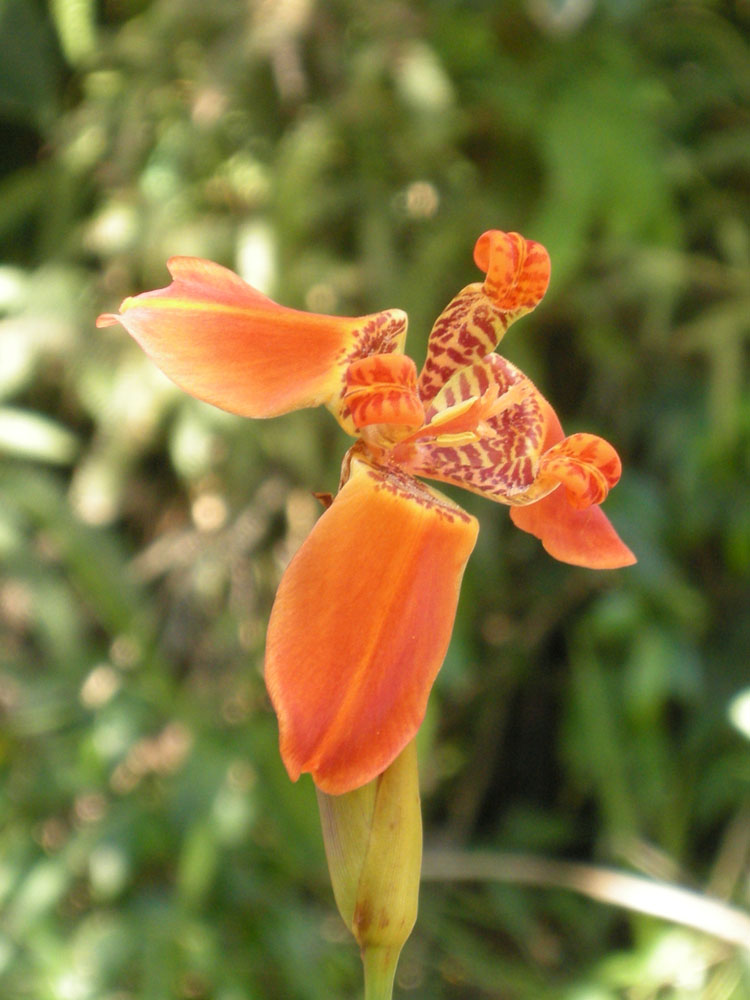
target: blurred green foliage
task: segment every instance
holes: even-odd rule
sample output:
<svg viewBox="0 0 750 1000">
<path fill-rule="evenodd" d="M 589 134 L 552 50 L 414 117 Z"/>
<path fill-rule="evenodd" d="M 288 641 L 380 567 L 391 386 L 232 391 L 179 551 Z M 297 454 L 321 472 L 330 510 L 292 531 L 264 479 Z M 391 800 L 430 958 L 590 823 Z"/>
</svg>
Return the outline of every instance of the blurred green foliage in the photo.
<svg viewBox="0 0 750 1000">
<path fill-rule="evenodd" d="M 384 0 L 0 0 L 0 994 L 9 1000 L 310 1000 L 357 995 L 360 964 L 332 906 L 311 785 L 290 786 L 276 753 L 276 730 L 261 681 L 264 626 L 283 565 L 319 515 L 311 490 L 334 490 L 345 442 L 326 414 L 310 411 L 255 425 L 183 398 L 116 328 L 96 332 L 93 318 L 129 293 L 166 284 L 165 257 L 180 252 L 219 259 L 290 306 L 353 314 L 397 305 L 411 314 L 410 350 L 420 361 L 431 321 L 459 288 L 477 276 L 470 259 L 474 238 L 486 228 L 515 229 L 548 245 L 554 282 L 541 308 L 511 332 L 502 350 L 540 384 L 570 428 L 600 432 L 618 446 L 626 470 L 606 509 L 640 559 L 637 568 L 602 575 L 553 563 L 533 539 L 511 530 L 505 510 L 464 495 L 483 528 L 467 574 L 454 639 L 421 736 L 427 843 L 582 860 L 688 885 L 745 909 L 750 905 L 750 391 L 750 9 L 746 2 L 627 0 Z M 532 888 L 503 882 L 425 882 L 420 920 L 401 962 L 398 995 L 503 1000 L 742 1000 L 750 995 L 749 954 L 721 937 L 636 913 L 625 900 L 607 906 L 554 885 Z"/>
</svg>

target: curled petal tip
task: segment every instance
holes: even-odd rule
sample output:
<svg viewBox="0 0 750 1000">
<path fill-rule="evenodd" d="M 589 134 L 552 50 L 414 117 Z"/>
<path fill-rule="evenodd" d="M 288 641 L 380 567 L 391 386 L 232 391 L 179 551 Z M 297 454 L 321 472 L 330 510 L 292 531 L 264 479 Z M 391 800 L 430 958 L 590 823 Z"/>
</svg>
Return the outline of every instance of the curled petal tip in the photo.
<svg viewBox="0 0 750 1000">
<path fill-rule="evenodd" d="M 611 488 L 619 481 L 621 473 L 621 462 L 615 449 L 605 440 L 597 436 L 585 433 L 579 433 L 570 436 L 554 446 L 543 456 L 539 476 L 557 478 L 563 485 L 568 502 L 578 510 L 604 502 Z"/>
<path fill-rule="evenodd" d="M 397 354 L 371 355 L 355 361 L 349 367 L 346 373 L 344 402 L 357 430 L 373 424 L 385 424 L 418 427 L 424 422 L 424 410 L 417 391 L 417 375 L 415 363 L 405 355 Z"/>
<path fill-rule="evenodd" d="M 619 479 L 622 465 L 616 451 L 608 442 L 594 435 L 576 434 L 566 438 L 556 414 L 548 402 L 540 396 L 545 416 L 546 430 L 538 478 L 519 506 L 511 506 L 510 517 L 517 527 L 536 536 L 550 555 L 563 562 L 592 569 L 616 569 L 634 564 L 637 558 L 622 541 L 599 504 Z"/>
<path fill-rule="evenodd" d="M 520 310 L 530 311 L 541 301 L 548 287 L 550 276 L 550 258 L 545 248 L 535 241 L 527 240 L 518 233 L 507 233 L 491 229 L 480 236 L 475 246 L 474 259 L 478 267 L 487 274 L 482 290 L 502 309 L 508 311 Z"/>
</svg>

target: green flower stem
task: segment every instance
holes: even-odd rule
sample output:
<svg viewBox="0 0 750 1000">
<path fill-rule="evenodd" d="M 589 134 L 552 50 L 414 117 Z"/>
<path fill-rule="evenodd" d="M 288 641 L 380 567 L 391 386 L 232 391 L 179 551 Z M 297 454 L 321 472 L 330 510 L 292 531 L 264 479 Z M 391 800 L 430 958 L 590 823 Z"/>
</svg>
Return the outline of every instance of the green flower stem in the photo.
<svg viewBox="0 0 750 1000">
<path fill-rule="evenodd" d="M 362 950 L 362 959 L 364 970 L 364 1000 L 392 1000 L 394 978 L 402 946 L 391 947 L 365 946 Z"/>
</svg>

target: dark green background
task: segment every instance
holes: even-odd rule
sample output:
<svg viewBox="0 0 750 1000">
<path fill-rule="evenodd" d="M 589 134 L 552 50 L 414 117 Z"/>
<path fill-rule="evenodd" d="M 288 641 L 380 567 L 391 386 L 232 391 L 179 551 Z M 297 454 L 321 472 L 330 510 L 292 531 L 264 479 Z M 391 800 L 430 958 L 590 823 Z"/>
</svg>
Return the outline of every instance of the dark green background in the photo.
<svg viewBox="0 0 750 1000">
<path fill-rule="evenodd" d="M 481 521 L 480 540 L 467 572 L 452 646 L 432 699 L 420 747 L 427 845 L 574 860 L 674 882 L 747 909 L 750 841 L 750 398 L 747 379 L 750 320 L 750 4 L 744 2 L 363 0 L 0 0 L 0 993 L 8 1000 L 324 1000 L 358 995 L 359 959 L 332 906 L 311 783 L 287 781 L 261 676 L 264 626 L 283 565 L 319 514 L 311 490 L 334 490 L 346 441 L 326 412 L 306 411 L 263 424 L 232 417 L 178 394 L 117 327 L 97 332 L 93 319 L 128 294 L 168 283 L 164 260 L 174 252 L 207 256 L 240 270 L 288 306 L 351 314 L 398 306 L 410 312 L 409 352 L 420 362 L 431 321 L 459 288 L 478 277 L 470 251 L 485 228 L 516 230 L 547 245 L 554 267 L 546 301 L 511 331 L 502 348 L 551 398 L 568 429 L 601 433 L 618 447 L 626 472 L 605 508 L 640 560 L 636 568 L 600 574 L 556 564 L 497 507 L 472 495 L 460 499 Z M 401 959 L 397 995 L 465 1000 L 742 1000 L 750 995 L 748 956 L 721 938 L 647 916 L 561 889 L 553 865 L 539 888 L 522 885 L 511 869 L 500 881 L 424 883 L 419 924 Z"/>
</svg>

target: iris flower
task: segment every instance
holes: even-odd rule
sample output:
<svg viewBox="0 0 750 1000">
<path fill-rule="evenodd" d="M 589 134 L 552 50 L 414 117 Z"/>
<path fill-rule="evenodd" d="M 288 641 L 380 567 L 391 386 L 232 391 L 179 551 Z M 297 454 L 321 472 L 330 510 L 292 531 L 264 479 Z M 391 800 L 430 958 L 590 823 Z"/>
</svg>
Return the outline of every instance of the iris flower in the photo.
<svg viewBox="0 0 750 1000">
<path fill-rule="evenodd" d="M 355 442 L 344 458 L 340 488 L 283 574 L 273 606 L 267 636 L 264 678 L 279 721 L 281 755 L 292 780 L 308 771 L 320 790 L 336 796 L 360 787 L 381 774 L 414 737 L 424 716 L 428 695 L 446 652 L 453 626 L 462 575 L 477 538 L 477 520 L 422 478 L 453 484 L 508 506 L 514 525 L 538 537 L 553 558 L 589 568 L 616 568 L 636 561 L 599 506 L 622 471 L 617 453 L 604 439 L 582 432 L 565 437 L 556 413 L 529 379 L 494 350 L 512 322 L 535 308 L 547 290 L 551 265 L 545 248 L 516 234 L 489 230 L 478 239 L 473 256 L 486 279 L 467 286 L 449 303 L 432 328 L 422 373 L 403 352 L 408 319 L 397 309 L 352 319 L 310 314 L 276 304 L 224 267 L 202 259 L 175 256 L 167 264 L 173 280 L 169 287 L 126 298 L 118 313 L 99 316 L 98 327 L 120 322 L 168 377 L 192 396 L 242 416 L 263 418 L 324 404 Z"/>
</svg>

